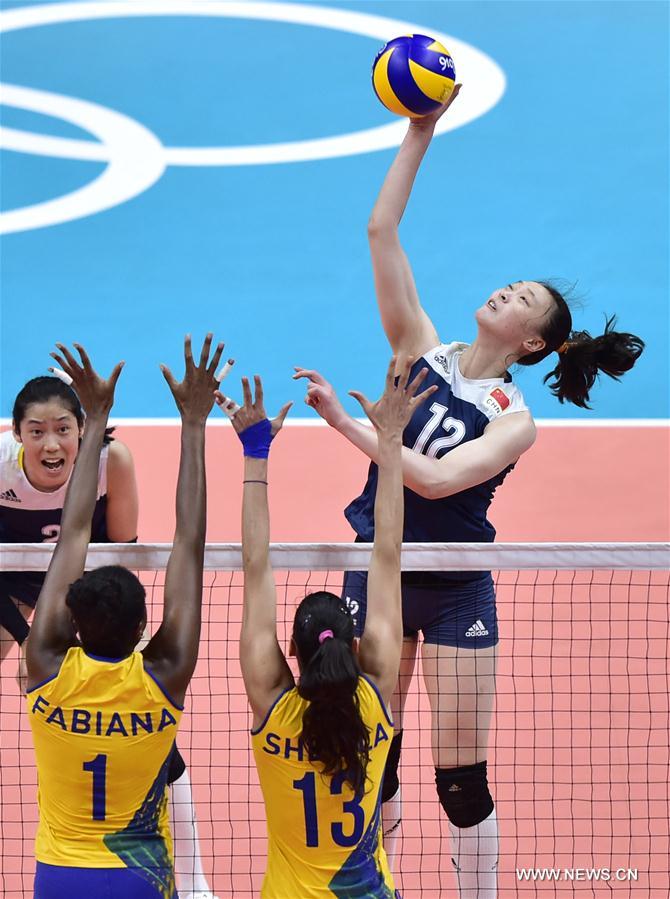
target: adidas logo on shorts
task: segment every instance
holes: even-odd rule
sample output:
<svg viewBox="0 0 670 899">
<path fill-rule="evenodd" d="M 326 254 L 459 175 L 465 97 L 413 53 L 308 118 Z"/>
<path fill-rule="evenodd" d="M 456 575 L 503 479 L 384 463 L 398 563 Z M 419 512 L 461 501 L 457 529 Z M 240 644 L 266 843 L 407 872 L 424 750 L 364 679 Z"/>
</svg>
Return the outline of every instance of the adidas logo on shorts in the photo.
<svg viewBox="0 0 670 899">
<path fill-rule="evenodd" d="M 465 637 L 473 637 L 488 636 L 489 632 L 484 625 L 482 621 L 479 619 L 465 632 Z"/>
<path fill-rule="evenodd" d="M 0 501 L 7 501 L 11 502 L 20 503 L 21 501 L 20 499 L 12 489 L 10 489 L 1 493 L 0 494 Z"/>
</svg>

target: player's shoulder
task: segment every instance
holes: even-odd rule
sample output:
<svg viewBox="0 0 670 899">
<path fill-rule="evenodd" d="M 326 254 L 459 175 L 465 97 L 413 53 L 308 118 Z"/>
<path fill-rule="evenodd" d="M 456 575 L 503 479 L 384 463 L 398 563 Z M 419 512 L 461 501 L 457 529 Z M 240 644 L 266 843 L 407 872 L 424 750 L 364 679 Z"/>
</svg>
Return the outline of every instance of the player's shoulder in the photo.
<svg viewBox="0 0 670 899">
<path fill-rule="evenodd" d="M 470 405 L 480 412 L 490 421 L 514 412 L 529 411 L 519 387 L 511 381 L 511 377 L 487 379 L 468 379 L 462 375 L 459 366 L 459 360 L 463 352 L 470 345 L 461 341 L 452 341 L 439 344 L 423 354 L 420 361 L 425 362 L 449 385 L 453 396 Z"/>
<path fill-rule="evenodd" d="M 468 344 L 460 341 L 452 341 L 438 344 L 422 354 L 420 361 L 426 361 L 434 370 L 440 374 L 450 376 L 452 372 L 458 356 L 467 348 Z"/>
</svg>

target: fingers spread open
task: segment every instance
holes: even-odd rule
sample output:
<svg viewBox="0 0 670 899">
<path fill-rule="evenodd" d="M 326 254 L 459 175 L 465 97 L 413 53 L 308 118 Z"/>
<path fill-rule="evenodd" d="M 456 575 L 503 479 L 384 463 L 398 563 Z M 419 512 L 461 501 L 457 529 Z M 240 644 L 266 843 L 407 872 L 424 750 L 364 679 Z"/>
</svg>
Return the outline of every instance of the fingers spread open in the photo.
<svg viewBox="0 0 670 899">
<path fill-rule="evenodd" d="M 71 376 L 69 375 L 63 370 L 54 366 L 49 366 L 48 369 L 54 376 L 58 378 L 62 381 L 69 386 L 71 385 L 73 380 Z"/>
<path fill-rule="evenodd" d="M 203 344 L 201 351 L 199 363 L 199 368 L 206 368 L 209 357 L 213 335 L 210 331 L 204 339 Z"/>
<path fill-rule="evenodd" d="M 429 368 L 425 367 L 418 373 L 412 381 L 408 384 L 406 388 L 409 395 L 412 396 L 414 395 L 419 387 L 424 381 L 428 374 L 428 369 Z"/>
<path fill-rule="evenodd" d="M 215 379 L 220 383 L 226 378 L 234 364 L 235 360 L 230 358 L 215 375 Z"/>
<path fill-rule="evenodd" d="M 91 363 L 89 358 L 85 350 L 81 345 L 77 343 L 73 343 L 73 345 L 77 350 L 81 358 L 84 370 L 88 373 L 93 371 Z"/>
<path fill-rule="evenodd" d="M 278 414 L 274 420 L 274 424 L 276 425 L 277 429 L 282 426 L 287 415 L 289 411 L 293 404 L 293 402 L 287 402 L 280 410 Z"/>
<path fill-rule="evenodd" d="M 121 372 L 126 362 L 120 361 L 114 368 L 110 376 L 109 381 L 112 387 L 115 388 L 117 382 Z"/>
<path fill-rule="evenodd" d="M 421 393 L 413 397 L 410 402 L 412 408 L 421 404 L 430 396 L 438 390 L 438 385 L 432 385 L 425 390 Z"/>
<path fill-rule="evenodd" d="M 213 357 L 208 369 L 208 374 L 213 376 L 218 380 L 222 379 L 217 378 L 215 374 L 217 368 L 225 345 L 222 341 L 217 346 Z"/>
<path fill-rule="evenodd" d="M 243 397 L 245 406 L 252 406 L 253 404 L 249 382 L 248 378 L 242 377 L 241 381 L 243 390 Z"/>
<path fill-rule="evenodd" d="M 255 398 L 254 405 L 261 406 L 263 405 L 264 396 L 263 391 L 262 381 L 259 375 L 254 375 L 255 394 Z"/>
<path fill-rule="evenodd" d="M 67 362 L 71 374 L 79 372 L 83 369 L 81 367 L 65 345 L 58 343 L 56 345 Z"/>
<path fill-rule="evenodd" d="M 187 369 L 189 365 L 193 365 L 191 334 L 186 334 L 184 341 L 184 356 Z"/>
<path fill-rule="evenodd" d="M 392 356 L 387 369 L 385 384 L 386 384 L 386 389 L 390 390 L 394 387 L 395 383 L 395 373 L 397 361 L 396 355 Z"/>
<path fill-rule="evenodd" d="M 357 391 L 353 390 L 349 391 L 349 395 L 358 401 L 367 415 L 369 410 L 372 405 L 365 395 Z"/>
<path fill-rule="evenodd" d="M 173 392 L 177 386 L 177 383 L 170 369 L 166 365 L 162 364 L 159 366 L 162 373 L 170 388 Z"/>
<path fill-rule="evenodd" d="M 58 364 L 65 372 L 71 379 L 72 368 L 69 365 L 61 356 L 53 352 L 49 354 Z"/>
</svg>

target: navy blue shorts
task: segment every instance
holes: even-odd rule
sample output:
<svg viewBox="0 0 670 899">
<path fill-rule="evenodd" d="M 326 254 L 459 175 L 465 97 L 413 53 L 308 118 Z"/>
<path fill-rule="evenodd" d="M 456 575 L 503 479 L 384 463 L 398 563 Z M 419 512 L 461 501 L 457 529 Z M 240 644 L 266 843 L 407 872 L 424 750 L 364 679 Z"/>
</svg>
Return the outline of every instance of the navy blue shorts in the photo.
<svg viewBox="0 0 670 899">
<path fill-rule="evenodd" d="M 437 578 L 426 578 L 426 583 L 402 584 L 402 603 L 403 633 L 405 637 L 416 637 L 421 631 L 425 643 L 464 648 L 477 649 L 491 647 L 498 643 L 498 627 L 495 600 L 495 589 L 491 574 L 487 572 L 472 580 L 452 583 L 441 581 Z M 367 572 L 345 572 L 343 598 L 355 618 L 355 633 L 360 636 L 364 629 L 367 599 Z"/>
<path fill-rule="evenodd" d="M 34 899 L 61 899 L 87 896 L 91 899 L 168 899 L 177 899 L 178 895 L 174 886 L 174 876 L 172 868 L 143 869 L 124 868 L 102 869 L 56 866 L 37 862 L 34 886 Z"/>
<path fill-rule="evenodd" d="M 34 609 L 44 581 L 44 574 L 27 572 L 1 572 L 0 577 L 0 625 L 8 631 L 19 644 L 23 643 L 29 632 L 29 628 L 26 618 L 30 613 L 23 614 L 16 605 L 14 599 Z"/>
</svg>

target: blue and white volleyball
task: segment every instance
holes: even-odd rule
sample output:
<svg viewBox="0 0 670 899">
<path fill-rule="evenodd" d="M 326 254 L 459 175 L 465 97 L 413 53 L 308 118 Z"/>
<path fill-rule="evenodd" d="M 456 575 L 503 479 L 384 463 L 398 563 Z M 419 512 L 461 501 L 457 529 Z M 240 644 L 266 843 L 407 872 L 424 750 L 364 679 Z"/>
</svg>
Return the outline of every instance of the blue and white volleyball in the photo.
<svg viewBox="0 0 670 899">
<path fill-rule="evenodd" d="M 454 88 L 456 75 L 453 59 L 443 45 L 429 36 L 414 34 L 395 38 L 384 45 L 375 58 L 372 70 L 373 87 L 379 99 L 387 109 L 397 115 L 411 117 L 421 117 L 429 114 L 447 102 Z"/>
</svg>

